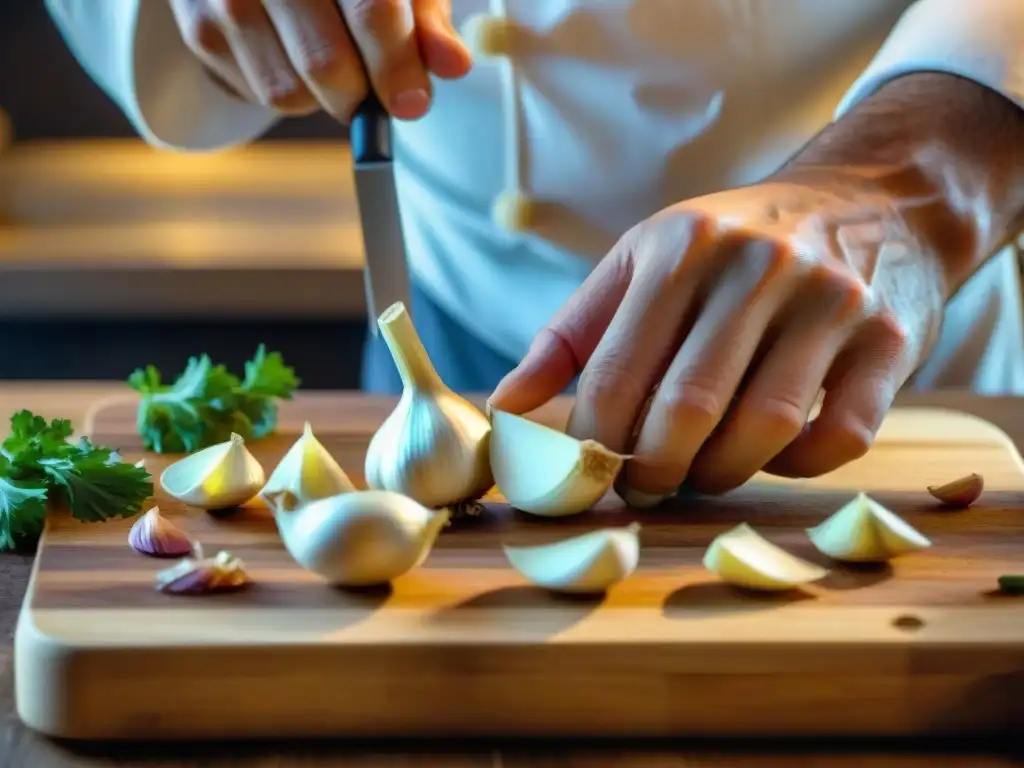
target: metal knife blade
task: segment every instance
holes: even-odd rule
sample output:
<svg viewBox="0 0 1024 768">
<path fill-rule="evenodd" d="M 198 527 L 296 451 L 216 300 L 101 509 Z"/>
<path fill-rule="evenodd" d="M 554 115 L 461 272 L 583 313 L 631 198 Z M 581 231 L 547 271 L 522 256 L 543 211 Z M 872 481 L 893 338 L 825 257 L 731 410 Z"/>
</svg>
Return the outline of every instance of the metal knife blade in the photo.
<svg viewBox="0 0 1024 768">
<path fill-rule="evenodd" d="M 350 139 L 354 166 L 355 186 L 364 246 L 364 277 L 370 328 L 375 335 L 379 332 L 377 318 L 392 304 L 402 301 L 411 314 L 409 273 L 392 161 L 390 118 L 375 95 L 371 94 L 356 111 L 351 122 Z"/>
</svg>

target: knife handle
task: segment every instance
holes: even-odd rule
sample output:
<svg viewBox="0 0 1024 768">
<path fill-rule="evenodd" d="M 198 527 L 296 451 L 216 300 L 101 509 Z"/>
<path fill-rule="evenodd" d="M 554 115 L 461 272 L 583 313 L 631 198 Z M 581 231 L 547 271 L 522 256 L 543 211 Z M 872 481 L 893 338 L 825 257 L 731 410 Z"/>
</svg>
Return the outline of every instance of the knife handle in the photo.
<svg viewBox="0 0 1024 768">
<path fill-rule="evenodd" d="M 357 108 L 352 118 L 350 126 L 350 144 L 354 163 L 360 165 L 392 162 L 392 154 L 390 117 L 375 93 L 371 90 L 369 95 Z"/>
</svg>

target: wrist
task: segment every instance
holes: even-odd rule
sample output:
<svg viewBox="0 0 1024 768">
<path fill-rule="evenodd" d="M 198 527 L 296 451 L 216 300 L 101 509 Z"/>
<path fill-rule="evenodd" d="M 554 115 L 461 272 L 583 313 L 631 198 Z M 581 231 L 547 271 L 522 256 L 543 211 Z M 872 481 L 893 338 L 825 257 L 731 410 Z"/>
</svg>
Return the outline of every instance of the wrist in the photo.
<svg viewBox="0 0 1024 768">
<path fill-rule="evenodd" d="M 939 262 L 953 293 L 990 257 L 1018 234 L 1024 207 L 1024 110 L 985 86 L 951 75 L 923 73 L 895 79 L 820 133 L 777 174 L 781 178 L 856 187 L 887 202 L 931 256 Z"/>
</svg>

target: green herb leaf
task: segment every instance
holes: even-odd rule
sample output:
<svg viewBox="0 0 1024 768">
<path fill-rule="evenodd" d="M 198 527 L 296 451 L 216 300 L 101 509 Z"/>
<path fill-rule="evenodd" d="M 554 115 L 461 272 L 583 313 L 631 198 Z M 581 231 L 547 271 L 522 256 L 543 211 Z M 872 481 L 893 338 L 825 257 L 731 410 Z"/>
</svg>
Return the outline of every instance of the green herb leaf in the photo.
<svg viewBox="0 0 1024 768">
<path fill-rule="evenodd" d="M 78 519 L 87 522 L 101 521 L 114 517 L 128 517 L 140 512 L 142 503 L 153 494 L 152 478 L 144 468 L 118 461 L 109 461 L 110 452 L 99 448 L 78 455 L 75 459 L 44 459 L 41 464 L 46 474 L 60 492 L 72 515 Z"/>
<path fill-rule="evenodd" d="M 32 543 L 42 533 L 48 503 L 65 503 L 74 516 L 84 521 L 97 521 L 136 514 L 153 492 L 152 478 L 144 468 L 124 463 L 113 450 L 92 444 L 86 437 L 72 443 L 73 428 L 69 420 L 55 419 L 49 422 L 27 410 L 12 416 L 10 436 L 3 442 L 0 458 L 0 549 L 18 548 Z"/>
<path fill-rule="evenodd" d="M 38 479 L 34 482 L 27 480 L 18 480 L 14 478 L 15 472 L 6 457 L 0 457 L 0 550 L 9 550 L 18 549 L 29 545 L 41 535 L 45 522 L 48 491 L 45 482 Z"/>
<path fill-rule="evenodd" d="M 278 352 L 267 352 L 264 345 L 260 345 L 253 359 L 245 364 L 245 378 L 242 382 L 222 365 L 214 365 L 208 355 L 190 358 L 185 370 L 171 386 L 164 385 L 159 371 L 152 366 L 133 371 L 128 384 L 142 394 L 137 419 L 137 428 L 146 449 L 161 453 L 189 453 L 228 440 L 232 431 L 247 439 L 263 437 L 275 430 L 277 421 L 277 399 L 289 399 L 300 382 Z"/>
</svg>

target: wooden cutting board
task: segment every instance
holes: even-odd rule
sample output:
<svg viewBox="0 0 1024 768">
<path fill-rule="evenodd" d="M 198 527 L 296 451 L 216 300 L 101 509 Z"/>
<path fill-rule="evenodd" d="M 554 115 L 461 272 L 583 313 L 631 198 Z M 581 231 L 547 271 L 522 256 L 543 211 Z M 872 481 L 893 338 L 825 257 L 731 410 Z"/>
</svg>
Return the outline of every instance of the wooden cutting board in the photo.
<svg viewBox="0 0 1024 768">
<path fill-rule="evenodd" d="M 1010 439 L 989 423 L 950 410 L 894 410 L 868 456 L 826 477 L 798 482 L 761 477 L 721 498 L 680 498 L 667 508 L 639 513 L 610 496 L 594 512 L 561 521 L 531 519 L 500 504 L 489 505 L 483 517 L 444 531 L 426 565 L 382 591 L 346 592 L 325 585 L 290 561 L 268 513 L 257 505 L 220 519 L 158 496 L 161 509 L 200 538 L 208 552 L 227 548 L 245 561 L 255 582 L 248 591 L 199 597 L 167 596 L 153 590 L 154 573 L 168 564 L 137 555 L 125 543 L 131 520 L 89 525 L 56 517 L 45 532 L 16 636 L 17 709 L 28 726 L 56 736 L 78 738 L 282 737 L 325 734 L 410 735 L 921 734 L 1013 729 L 1024 721 L 1024 600 L 994 593 L 997 575 L 1024 571 L 1024 471 Z M 702 569 L 699 562 L 712 537 L 743 520 L 797 554 L 817 560 L 803 533 L 863 489 L 934 539 L 934 549 L 899 559 L 883 570 L 840 568 L 802 594 L 756 598 L 726 588 Z M 527 585 L 506 565 L 499 543 L 539 542 L 633 519 L 643 523 L 640 569 L 602 600 L 560 599 Z M 395 401 L 315 392 L 284 406 L 280 435 L 250 445 L 269 473 L 308 418 L 320 438 L 358 483 L 368 439 Z M 105 402 L 92 414 L 87 433 L 135 460 L 143 455 L 134 428 L 134 401 Z M 987 488 L 979 503 L 965 512 L 939 509 L 924 488 L 974 471 L 984 473 Z M 568 404 L 560 401 L 534 416 L 556 426 L 564 425 Z M 155 476 L 170 459 L 146 456 Z"/>
</svg>

